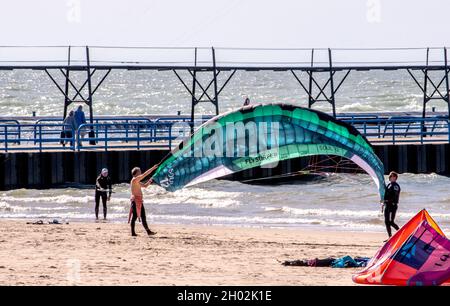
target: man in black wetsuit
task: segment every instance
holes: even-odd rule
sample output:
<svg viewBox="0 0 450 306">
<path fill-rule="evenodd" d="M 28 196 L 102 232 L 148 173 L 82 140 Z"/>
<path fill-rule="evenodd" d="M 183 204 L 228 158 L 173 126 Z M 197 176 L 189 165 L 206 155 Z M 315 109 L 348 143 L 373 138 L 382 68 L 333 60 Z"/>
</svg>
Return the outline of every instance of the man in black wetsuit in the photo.
<svg viewBox="0 0 450 306">
<path fill-rule="evenodd" d="M 108 169 L 104 168 L 103 168 L 100 175 L 98 176 L 96 180 L 95 201 L 95 212 L 96 218 L 98 221 L 99 206 L 100 198 L 102 199 L 104 219 L 106 220 L 107 214 L 107 201 L 109 201 L 111 197 L 112 189 L 112 183 L 111 178 L 110 178 L 108 173 Z"/>
<path fill-rule="evenodd" d="M 392 171 L 389 175 L 389 181 L 390 183 L 386 186 L 384 200 L 384 209 L 385 223 L 388 234 L 390 238 L 392 235 L 391 230 L 391 226 L 396 230 L 399 229 L 398 225 L 394 222 L 396 213 L 398 206 L 399 198 L 401 189 L 398 183 L 397 184 L 398 174 Z"/>
</svg>

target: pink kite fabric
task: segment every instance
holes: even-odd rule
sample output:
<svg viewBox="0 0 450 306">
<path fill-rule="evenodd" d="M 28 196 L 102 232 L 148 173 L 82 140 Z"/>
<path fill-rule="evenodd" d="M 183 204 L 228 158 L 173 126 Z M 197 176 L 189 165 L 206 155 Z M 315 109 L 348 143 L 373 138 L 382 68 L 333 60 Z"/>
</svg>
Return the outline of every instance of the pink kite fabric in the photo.
<svg viewBox="0 0 450 306">
<path fill-rule="evenodd" d="M 375 284 L 409 286 L 423 286 L 438 285 L 450 282 L 450 241 L 443 234 L 441 230 L 425 210 L 423 210 L 414 217 L 397 232 L 375 255 L 364 270 L 353 276 L 353 281 L 362 284 Z"/>
<path fill-rule="evenodd" d="M 384 276 L 385 282 L 395 284 L 402 283 L 402 285 L 415 286 L 426 286 L 439 285 L 450 279 L 450 241 L 436 232 L 426 221 L 423 221 L 414 234 L 403 245 L 394 256 L 390 269 L 387 270 Z"/>
</svg>

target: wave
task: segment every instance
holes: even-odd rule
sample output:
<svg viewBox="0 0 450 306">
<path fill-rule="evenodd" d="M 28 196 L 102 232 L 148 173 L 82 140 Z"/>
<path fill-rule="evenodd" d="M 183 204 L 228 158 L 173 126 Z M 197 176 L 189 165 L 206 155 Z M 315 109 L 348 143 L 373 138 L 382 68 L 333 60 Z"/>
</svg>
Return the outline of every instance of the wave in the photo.
<svg viewBox="0 0 450 306">
<path fill-rule="evenodd" d="M 144 190 L 145 203 L 149 220 L 160 223 L 225 225 L 262 227 L 312 227 L 318 229 L 384 231 L 383 217 L 373 185 L 369 176 L 362 174 L 334 174 L 319 183 L 313 184 L 269 186 L 255 186 L 234 182 L 217 180 L 171 193 L 156 186 L 151 186 Z M 54 219 L 81 220 L 92 220 L 94 216 L 94 190 L 70 188 L 63 189 L 35 190 L 21 189 L 0 193 L 0 218 Z M 397 216 L 399 223 L 403 223 L 425 206 L 443 228 L 450 226 L 450 204 L 448 192 L 450 178 L 434 174 L 421 175 L 403 174 L 399 177 L 402 188 L 401 204 Z M 115 222 L 126 222 L 130 205 L 128 184 L 114 185 L 114 193 L 108 205 L 109 219 Z M 428 193 L 420 192 L 424 187 Z"/>
<path fill-rule="evenodd" d="M 301 216 L 312 216 L 335 217 L 346 217 L 359 218 L 362 222 L 370 218 L 382 218 L 383 216 L 380 210 L 351 210 L 329 209 L 325 209 L 321 208 L 317 209 L 307 209 L 295 208 L 284 206 L 280 208 L 278 207 L 265 207 L 265 211 L 270 211 L 268 212 L 276 211 L 283 212 L 289 214 Z M 417 212 L 398 212 L 397 215 L 398 218 L 403 218 L 408 219 L 413 217 Z M 450 213 L 443 213 L 431 212 L 432 216 L 435 218 L 446 219 L 450 219 Z"/>
<path fill-rule="evenodd" d="M 211 216 L 201 216 L 181 215 L 177 216 L 163 215 L 152 215 L 150 219 L 154 221 L 171 221 L 177 223 L 183 223 L 183 221 L 195 224 L 231 225 L 246 226 L 267 226 L 271 227 L 276 226 L 276 227 L 283 226 L 293 227 L 300 226 L 323 226 L 328 228 L 341 229 L 354 230 L 358 229 L 370 231 L 373 230 L 380 230 L 384 229 L 384 226 L 373 224 L 368 224 L 364 222 L 354 222 L 342 221 L 327 219 L 291 218 L 277 218 L 255 217 L 233 217 Z"/>
<path fill-rule="evenodd" d="M 1 203 L 0 201 L 0 212 L 14 212 L 31 210 L 33 208 L 29 207 L 24 207 L 12 205 L 6 202 L 2 201 Z"/>
<path fill-rule="evenodd" d="M 94 220 L 94 213 L 69 212 L 63 213 L 40 213 L 36 212 L 34 213 L 28 213 L 0 214 L 0 219 L 37 219 L 52 220 L 54 219 L 63 220 L 63 222 L 75 221 L 79 221 Z M 108 214 L 108 219 L 114 221 L 127 220 L 128 214 Z"/>
<path fill-rule="evenodd" d="M 94 201 L 94 196 L 79 196 L 59 195 L 56 196 L 44 196 L 26 197 L 4 196 L 0 196 L 0 201 L 21 203 L 19 202 L 28 203 L 43 203 L 64 204 L 73 203 L 86 204 Z"/>
</svg>

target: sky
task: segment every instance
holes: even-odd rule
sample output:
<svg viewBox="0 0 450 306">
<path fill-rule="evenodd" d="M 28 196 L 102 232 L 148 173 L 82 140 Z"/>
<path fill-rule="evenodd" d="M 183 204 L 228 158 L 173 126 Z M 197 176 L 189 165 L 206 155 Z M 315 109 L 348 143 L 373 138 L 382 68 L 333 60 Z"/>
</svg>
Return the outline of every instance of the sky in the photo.
<svg viewBox="0 0 450 306">
<path fill-rule="evenodd" d="M 0 0 L 0 45 L 109 45 L 132 46 L 190 46 L 291 48 L 306 47 L 360 48 L 375 47 L 417 47 L 450 45 L 449 22 L 450 1 L 446 0 L 294 0 L 148 0 L 135 0 L 123 1 L 101 0 Z"/>
</svg>

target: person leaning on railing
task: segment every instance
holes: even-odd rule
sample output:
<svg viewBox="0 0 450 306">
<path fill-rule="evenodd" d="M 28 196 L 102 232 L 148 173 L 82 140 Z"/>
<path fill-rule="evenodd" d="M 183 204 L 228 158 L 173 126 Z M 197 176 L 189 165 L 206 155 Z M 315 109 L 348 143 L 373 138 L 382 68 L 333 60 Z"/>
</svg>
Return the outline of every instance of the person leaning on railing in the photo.
<svg viewBox="0 0 450 306">
<path fill-rule="evenodd" d="M 73 134 L 76 129 L 76 123 L 74 115 L 74 111 L 70 111 L 68 116 L 64 119 L 63 124 L 64 124 L 63 129 L 61 133 L 61 142 L 64 147 L 66 143 L 64 139 L 70 139 L 70 143 L 72 147 L 73 145 Z"/>
</svg>

